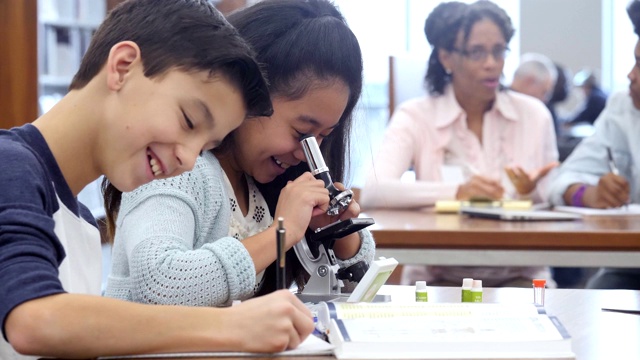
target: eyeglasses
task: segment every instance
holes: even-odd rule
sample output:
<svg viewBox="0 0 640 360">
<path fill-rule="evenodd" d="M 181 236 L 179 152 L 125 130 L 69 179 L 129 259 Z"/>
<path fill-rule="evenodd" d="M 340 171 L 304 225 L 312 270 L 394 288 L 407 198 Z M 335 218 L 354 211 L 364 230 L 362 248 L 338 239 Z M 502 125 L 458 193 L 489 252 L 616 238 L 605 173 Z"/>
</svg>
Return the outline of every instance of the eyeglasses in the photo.
<svg viewBox="0 0 640 360">
<path fill-rule="evenodd" d="M 499 46 L 494 48 L 490 51 L 482 47 L 475 47 L 469 50 L 453 48 L 449 51 L 458 53 L 472 61 L 477 62 L 485 62 L 490 53 L 496 61 L 502 61 L 508 56 L 510 49 L 506 47 Z"/>
</svg>

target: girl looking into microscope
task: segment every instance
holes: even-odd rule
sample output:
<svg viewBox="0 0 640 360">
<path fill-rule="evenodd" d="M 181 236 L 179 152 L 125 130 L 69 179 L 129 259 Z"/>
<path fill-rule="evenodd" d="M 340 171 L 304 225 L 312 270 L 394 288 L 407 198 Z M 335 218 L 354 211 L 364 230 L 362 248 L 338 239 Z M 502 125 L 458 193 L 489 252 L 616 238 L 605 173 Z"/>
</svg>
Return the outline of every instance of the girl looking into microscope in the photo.
<svg viewBox="0 0 640 360">
<path fill-rule="evenodd" d="M 325 0 L 267 0 L 228 16 L 228 20 L 252 46 L 268 74 L 274 110 L 273 116 L 248 119 L 214 151 L 203 153 L 193 170 L 176 178 L 153 182 L 133 192 L 123 194 L 118 214 L 108 211 L 112 229 L 116 225 L 112 270 L 105 295 L 139 302 L 209 306 L 222 305 L 275 290 L 276 228 L 273 218 L 283 217 L 287 233 L 285 247 L 289 249 L 302 239 L 308 228 L 315 229 L 339 220 L 357 217 L 361 211 L 355 200 L 341 213 L 334 217 L 325 214 L 329 201 L 329 194 L 322 180 L 315 179 L 308 170 L 300 140 L 304 135 L 311 135 L 317 139 L 333 179 L 341 181 L 345 174 L 345 163 L 353 111 L 362 89 L 362 57 L 357 40 L 334 5 Z M 341 267 L 347 267 L 360 261 L 372 262 L 375 246 L 369 231 L 362 230 L 338 240 L 333 248 Z M 292 251 L 288 251 L 286 285 L 304 286 L 305 272 Z M 107 191 L 106 198 L 116 205 L 118 196 Z M 335 183 L 336 188 L 345 189 L 341 183 Z"/>
</svg>

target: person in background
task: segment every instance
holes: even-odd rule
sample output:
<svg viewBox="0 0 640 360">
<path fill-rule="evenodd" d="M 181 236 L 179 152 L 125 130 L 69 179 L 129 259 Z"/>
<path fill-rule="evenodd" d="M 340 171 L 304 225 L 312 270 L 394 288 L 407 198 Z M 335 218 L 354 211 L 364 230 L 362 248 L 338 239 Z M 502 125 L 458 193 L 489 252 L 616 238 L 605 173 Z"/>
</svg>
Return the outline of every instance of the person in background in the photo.
<svg viewBox="0 0 640 360">
<path fill-rule="evenodd" d="M 542 101 L 550 110 L 554 123 L 554 128 L 558 137 L 558 129 L 551 101 L 562 101 L 556 99 L 567 96 L 566 81 L 563 68 L 558 67 L 548 58 L 541 54 L 529 53 L 522 56 L 520 64 L 514 74 L 514 78 L 510 87 L 511 89 L 534 97 Z M 551 267 L 552 276 L 558 287 L 564 288 L 576 286 L 582 280 L 583 269 L 570 267 Z M 564 148 L 559 144 L 562 138 L 558 138 L 558 147 L 559 153 Z"/>
<path fill-rule="evenodd" d="M 551 95 L 546 103 L 547 107 L 551 114 L 553 119 L 557 137 L 561 137 L 560 128 L 560 119 L 559 119 L 555 108 L 557 104 L 566 100 L 569 94 L 570 88 L 570 84 L 568 81 L 569 76 L 568 71 L 564 66 L 554 61 L 554 65 L 556 69 L 556 80 Z"/>
<path fill-rule="evenodd" d="M 593 124 L 603 110 L 607 100 L 607 94 L 601 89 L 593 72 L 588 70 L 582 70 L 575 75 L 573 81 L 575 86 L 581 89 L 584 93 L 586 99 L 583 108 L 573 117 L 565 122 L 565 127 L 570 127 L 582 123 Z"/>
<path fill-rule="evenodd" d="M 541 102 L 528 96 L 503 88 L 500 82 L 509 42 L 514 32 L 510 19 L 504 11 L 492 2 L 478 1 L 471 4 L 448 2 L 438 5 L 425 21 L 425 34 L 433 49 L 428 64 L 425 83 L 430 95 L 410 100 L 400 105 L 391 118 L 379 153 L 374 159 L 373 168 L 361 193 L 361 202 L 364 208 L 383 207 L 404 208 L 433 205 L 437 200 L 483 198 L 502 199 L 507 196 L 538 201 L 545 198 L 545 174 L 557 164 L 557 151 L 553 126 L 549 112 Z M 522 285 L 531 287 L 531 279 L 536 277 L 547 278 L 553 287 L 547 268 L 496 267 L 492 268 L 468 267 L 434 267 L 406 266 L 402 280 L 406 285 L 420 279 L 435 285 L 460 285 L 463 277 L 481 278 L 488 286 Z M 446 179 L 445 166 L 454 166 L 467 173 L 466 180 L 456 182 Z M 400 182 L 400 176 L 411 167 L 416 171 L 416 181 L 412 183 Z M 506 171 L 508 178 L 502 181 Z"/>
<path fill-rule="evenodd" d="M 558 74 L 554 63 L 548 58 L 542 54 L 530 53 L 522 55 L 520 63 L 514 74 L 513 80 L 510 89 L 533 97 L 547 104 L 553 92 Z"/>
<path fill-rule="evenodd" d="M 249 120 L 231 134 L 219 148 L 203 154 L 192 171 L 169 180 L 155 181 L 123 196 L 117 219 L 113 257 L 113 271 L 109 277 L 106 295 L 136 302 L 207 306 L 218 306 L 276 290 L 275 271 L 277 217 L 283 217 L 287 235 L 287 250 L 301 240 L 309 227 L 317 229 L 339 219 L 346 219 L 359 216 L 359 206 L 355 200 L 339 216 L 329 217 L 324 212 L 328 207 L 329 197 L 323 181 L 315 179 L 309 171 L 300 141 L 301 136 L 311 135 L 317 138 L 333 179 L 343 179 L 353 109 L 359 98 L 362 86 L 362 58 L 357 40 L 334 5 L 325 0 L 266 0 L 227 16 L 230 22 L 257 52 L 257 58 L 269 76 L 269 88 L 274 104 L 274 115 Z M 363 230 L 337 240 L 334 249 L 340 267 L 347 267 L 359 261 L 372 262 L 375 248 L 370 232 Z M 288 287 L 295 278 L 299 287 L 303 287 L 306 274 L 291 250 L 287 263 Z"/>
<path fill-rule="evenodd" d="M 36 359 L 19 354 L 59 358 L 93 358 L 102 356 L 165 352 L 224 351 L 274 352 L 296 347 L 313 329 L 312 313 L 286 289 L 227 309 L 144 305 L 101 297 L 101 254 L 99 233 L 89 210 L 75 199 L 81 189 L 103 174 L 120 190 L 129 191 L 154 179 L 164 179 L 191 169 L 201 151 L 213 148 L 248 116 L 267 116 L 273 112 L 265 80 L 251 50 L 237 32 L 207 0 L 129 0 L 113 9 L 96 32 L 66 95 L 49 111 L 30 124 L 0 132 L 0 187 L 0 312 L 3 337 L 0 341 L 0 359 Z"/>
<path fill-rule="evenodd" d="M 612 94 L 607 103 L 606 107 L 595 122 L 595 134 L 583 140 L 557 171 L 550 186 L 549 201 L 555 205 L 568 205 L 581 207 L 602 208 L 620 207 L 627 203 L 640 203 L 640 175 L 637 170 L 640 163 L 640 144 L 637 140 L 640 132 L 640 40 L 634 48 L 635 64 L 627 76 L 630 82 L 629 89 Z M 618 289 L 631 289 L 640 290 L 640 269 L 603 268 L 587 284 L 588 288 Z M 636 35 L 640 36 L 640 0 L 634 0 L 628 6 L 627 11 Z M 611 167 L 607 153 L 610 150 L 616 170 Z"/>
</svg>

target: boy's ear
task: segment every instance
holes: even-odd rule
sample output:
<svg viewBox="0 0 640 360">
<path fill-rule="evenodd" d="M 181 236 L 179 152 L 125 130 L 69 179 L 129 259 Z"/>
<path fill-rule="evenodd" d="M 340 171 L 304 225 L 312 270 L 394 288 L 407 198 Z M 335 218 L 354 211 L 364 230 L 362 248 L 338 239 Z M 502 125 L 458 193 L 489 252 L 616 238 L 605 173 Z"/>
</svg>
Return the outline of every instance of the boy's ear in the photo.
<svg viewBox="0 0 640 360">
<path fill-rule="evenodd" d="M 131 41 L 124 41 L 116 44 L 111 49 L 107 61 L 106 68 L 107 80 L 107 84 L 110 90 L 119 90 L 123 85 L 132 71 L 136 70 L 139 65 L 142 72 L 141 63 L 140 50 L 137 44 Z"/>
</svg>

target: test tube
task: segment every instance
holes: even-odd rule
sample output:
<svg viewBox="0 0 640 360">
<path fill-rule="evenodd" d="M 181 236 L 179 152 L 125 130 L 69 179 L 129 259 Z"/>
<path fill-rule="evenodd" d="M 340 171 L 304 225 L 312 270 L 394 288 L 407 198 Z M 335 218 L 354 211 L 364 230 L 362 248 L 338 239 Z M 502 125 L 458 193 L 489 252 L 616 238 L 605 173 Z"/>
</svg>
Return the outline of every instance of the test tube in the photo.
<svg viewBox="0 0 640 360">
<path fill-rule="evenodd" d="M 546 280 L 544 279 L 533 279 L 533 287 L 534 299 L 533 301 L 534 305 L 539 306 L 544 306 L 545 292 Z"/>
<path fill-rule="evenodd" d="M 418 302 L 428 302 L 428 294 L 426 281 L 416 281 L 415 290 L 415 301 Z"/>
<path fill-rule="evenodd" d="M 461 298 L 462 302 L 472 302 L 471 289 L 472 289 L 473 279 L 471 278 L 465 278 L 463 279 L 462 288 L 462 296 Z"/>
<path fill-rule="evenodd" d="M 478 280 L 474 279 L 472 283 L 471 294 L 471 302 L 478 303 L 484 302 L 483 301 L 483 295 L 482 280 Z"/>
</svg>

